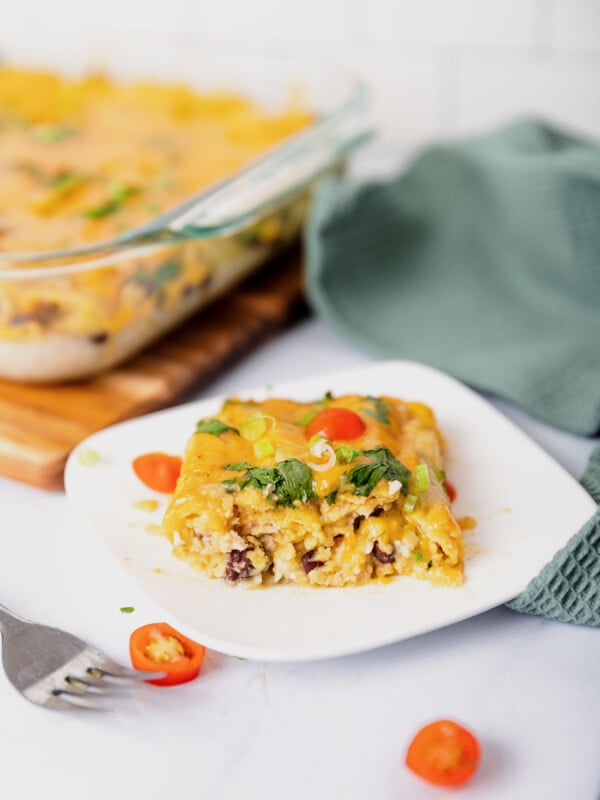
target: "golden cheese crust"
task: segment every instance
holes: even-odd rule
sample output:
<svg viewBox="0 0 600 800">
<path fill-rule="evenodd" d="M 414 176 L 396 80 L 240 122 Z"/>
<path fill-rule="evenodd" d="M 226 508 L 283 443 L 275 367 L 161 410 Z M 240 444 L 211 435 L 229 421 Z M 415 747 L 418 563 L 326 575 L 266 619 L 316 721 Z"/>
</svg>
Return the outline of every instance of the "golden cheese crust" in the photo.
<svg viewBox="0 0 600 800">
<path fill-rule="evenodd" d="M 180 479 L 164 518 L 163 529 L 178 556 L 211 577 L 248 585 L 278 582 L 339 587 L 409 575 L 443 585 L 462 584 L 464 552 L 460 528 L 451 511 L 444 485 L 443 440 L 432 411 L 425 404 L 389 397 L 375 398 L 356 395 L 329 397 L 309 404 L 274 398 L 261 402 L 228 399 L 216 417 L 202 421 L 189 441 Z M 305 423 L 318 411 L 336 408 L 349 409 L 361 419 L 365 430 L 350 441 L 326 439 L 325 432 L 310 438 Z"/>
</svg>

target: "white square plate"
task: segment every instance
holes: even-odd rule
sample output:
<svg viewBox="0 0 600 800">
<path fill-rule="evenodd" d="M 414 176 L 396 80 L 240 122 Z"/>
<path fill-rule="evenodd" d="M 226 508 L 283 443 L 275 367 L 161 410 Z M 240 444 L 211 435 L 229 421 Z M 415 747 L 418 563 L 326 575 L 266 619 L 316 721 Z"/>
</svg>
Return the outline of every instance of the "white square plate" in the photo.
<svg viewBox="0 0 600 800">
<path fill-rule="evenodd" d="M 240 657 L 277 661 L 301 661 L 345 655 L 388 644 L 467 618 L 504 602 L 517 595 L 592 514 L 596 505 L 579 484 L 549 456 L 477 394 L 441 372 L 412 362 L 392 361 L 365 365 L 321 377 L 243 392 L 245 398 L 284 396 L 309 401 L 327 392 L 387 395 L 426 402 L 434 409 L 448 444 L 446 472 L 458 491 L 455 513 L 476 517 L 478 528 L 466 535 L 465 583 L 459 588 L 434 587 L 416 579 L 401 577 L 387 584 L 337 589 L 280 585 L 250 591 L 203 577 L 172 556 L 169 541 L 144 530 L 148 522 L 159 524 L 167 499 L 145 488 L 131 471 L 132 458 L 149 450 L 181 454 L 199 418 L 216 413 L 224 398 L 202 400 L 117 425 L 91 436 L 74 451 L 66 467 L 67 498 L 86 525 L 80 533 L 81 545 L 100 539 L 115 558 L 92 562 L 107 572 L 102 583 L 110 590 L 112 569 L 124 569 L 167 613 L 175 626 L 212 649 Z M 99 452 L 100 460 L 93 468 L 81 465 L 77 452 L 85 447 Z M 135 502 L 155 496 L 161 506 L 153 515 L 135 508 Z"/>
</svg>

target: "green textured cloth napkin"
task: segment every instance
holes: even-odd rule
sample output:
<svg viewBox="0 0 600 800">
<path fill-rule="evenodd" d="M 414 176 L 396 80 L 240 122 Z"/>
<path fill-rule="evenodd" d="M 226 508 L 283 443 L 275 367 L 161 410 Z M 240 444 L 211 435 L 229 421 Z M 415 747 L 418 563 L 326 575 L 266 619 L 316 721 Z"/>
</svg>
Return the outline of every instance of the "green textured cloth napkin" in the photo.
<svg viewBox="0 0 600 800">
<path fill-rule="evenodd" d="M 438 367 L 474 387 L 507 398 L 548 423 L 577 434 L 593 435 L 600 430 L 600 146 L 536 121 L 520 121 L 494 134 L 427 149 L 404 174 L 390 181 L 351 186 L 341 181 L 327 181 L 316 194 L 306 233 L 308 296 L 314 308 L 346 337 L 380 356 L 406 357 Z M 510 606 L 518 610 L 583 624 L 600 625 L 600 518 L 598 513 Z M 598 449 L 586 475 L 586 486 L 600 504 L 600 453 Z"/>
</svg>

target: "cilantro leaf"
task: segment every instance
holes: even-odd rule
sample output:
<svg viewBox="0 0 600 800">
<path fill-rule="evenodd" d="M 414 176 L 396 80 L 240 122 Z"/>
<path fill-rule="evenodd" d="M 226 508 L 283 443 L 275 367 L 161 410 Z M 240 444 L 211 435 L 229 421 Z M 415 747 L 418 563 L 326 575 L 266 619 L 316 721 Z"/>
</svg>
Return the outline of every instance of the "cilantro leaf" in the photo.
<svg viewBox="0 0 600 800">
<path fill-rule="evenodd" d="M 279 478 L 277 467 L 255 467 L 247 462 L 236 462 L 225 465 L 225 469 L 237 471 L 244 471 L 247 473 L 237 481 L 241 489 L 245 488 L 249 486 L 260 490 L 264 490 L 269 486 L 275 487 Z"/>
<path fill-rule="evenodd" d="M 276 488 L 276 492 L 278 496 L 278 503 L 287 506 L 293 506 L 295 501 L 298 500 L 304 503 L 311 499 L 318 499 L 313 487 L 313 478 L 311 469 L 305 464 L 297 459 L 288 459 L 279 463 L 278 468 L 280 480 Z"/>
<path fill-rule="evenodd" d="M 231 430 L 238 433 L 237 429 L 217 419 L 205 419 L 199 421 L 196 426 L 196 432 L 211 434 L 218 437 L 223 431 Z"/>
<path fill-rule="evenodd" d="M 140 190 L 136 187 L 130 186 L 117 185 L 112 190 L 108 199 L 103 203 L 89 209 L 84 212 L 84 216 L 89 219 L 102 219 L 119 211 L 126 200 L 139 193 Z"/>
<path fill-rule="evenodd" d="M 233 471 L 250 470 L 254 468 L 250 463 L 241 461 L 243 462 L 235 462 L 224 465 L 224 469 Z"/>
<path fill-rule="evenodd" d="M 313 479 L 311 469 L 305 464 L 297 459 L 288 459 L 281 462 L 275 467 L 255 467 L 247 462 L 237 462 L 225 465 L 225 469 L 236 471 L 245 471 L 245 475 L 238 479 L 240 488 L 252 487 L 263 491 L 268 487 L 272 487 L 272 493 L 278 505 L 293 506 L 297 500 L 304 503 L 312 499 L 318 499 L 312 484 Z M 231 479 L 226 482 L 231 486 Z"/>
<path fill-rule="evenodd" d="M 403 494 L 406 494 L 406 489 L 410 472 L 402 463 L 397 460 L 388 448 L 383 447 L 362 451 L 362 455 L 369 458 L 369 463 L 359 464 L 347 473 L 347 480 L 354 485 L 354 494 L 361 496 L 368 496 L 380 480 L 385 478 L 389 481 L 397 480 L 401 482 Z"/>
<path fill-rule="evenodd" d="M 385 401 L 378 397 L 368 396 L 367 399 L 373 404 L 373 408 L 369 408 L 365 407 L 360 409 L 375 419 L 383 424 L 388 425 L 390 424 L 389 412 L 388 407 Z"/>
<path fill-rule="evenodd" d="M 334 489 L 333 491 L 328 494 L 325 498 L 329 506 L 335 503 L 337 498 L 338 490 L 339 489 Z"/>
</svg>

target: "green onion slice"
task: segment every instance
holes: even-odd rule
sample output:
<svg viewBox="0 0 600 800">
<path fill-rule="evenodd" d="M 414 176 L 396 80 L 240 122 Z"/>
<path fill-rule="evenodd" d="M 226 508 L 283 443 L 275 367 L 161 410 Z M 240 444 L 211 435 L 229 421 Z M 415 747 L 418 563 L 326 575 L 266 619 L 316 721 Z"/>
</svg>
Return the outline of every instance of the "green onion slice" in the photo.
<svg viewBox="0 0 600 800">
<path fill-rule="evenodd" d="M 425 464 L 419 464 L 414 471 L 414 488 L 417 493 L 421 494 L 429 488 L 429 475 L 428 466 Z"/>
<path fill-rule="evenodd" d="M 416 505 L 418 501 L 418 496 L 410 494 L 407 497 L 403 507 L 403 513 L 410 513 L 414 512 Z"/>
<path fill-rule="evenodd" d="M 275 454 L 275 449 L 271 441 L 267 438 L 263 438 L 254 442 L 253 446 L 254 456 L 258 459 L 266 458 Z"/>
<path fill-rule="evenodd" d="M 335 451 L 338 463 L 343 464 L 349 464 L 363 453 L 360 451 L 348 445 L 340 445 Z"/>
</svg>

